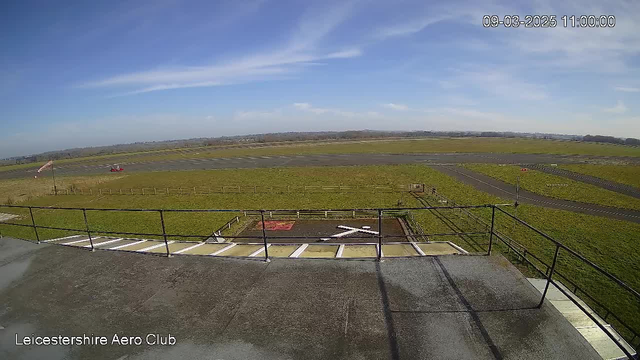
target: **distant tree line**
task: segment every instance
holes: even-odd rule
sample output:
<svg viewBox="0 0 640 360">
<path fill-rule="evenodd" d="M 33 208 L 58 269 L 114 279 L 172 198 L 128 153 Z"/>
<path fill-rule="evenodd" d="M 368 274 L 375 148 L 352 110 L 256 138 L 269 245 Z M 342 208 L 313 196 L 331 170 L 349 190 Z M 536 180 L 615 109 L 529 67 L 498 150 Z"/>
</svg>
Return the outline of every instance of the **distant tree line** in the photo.
<svg viewBox="0 0 640 360">
<path fill-rule="evenodd" d="M 629 138 L 623 139 L 610 136 L 596 135 L 585 135 L 582 140 L 588 142 L 593 142 L 610 143 L 624 145 L 629 145 L 636 146 L 640 145 L 640 139 L 633 138 Z"/>
</svg>

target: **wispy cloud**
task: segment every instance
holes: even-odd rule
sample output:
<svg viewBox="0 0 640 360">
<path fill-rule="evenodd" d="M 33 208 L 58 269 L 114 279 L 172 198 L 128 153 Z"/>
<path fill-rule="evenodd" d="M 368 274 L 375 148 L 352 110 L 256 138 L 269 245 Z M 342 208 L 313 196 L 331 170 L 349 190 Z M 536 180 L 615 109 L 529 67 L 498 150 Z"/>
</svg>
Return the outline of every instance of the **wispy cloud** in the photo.
<svg viewBox="0 0 640 360">
<path fill-rule="evenodd" d="M 354 5 L 354 1 L 346 1 L 328 9 L 324 9 L 323 13 L 306 14 L 299 22 L 298 27 L 288 42 L 283 46 L 277 47 L 273 50 L 230 60 L 223 63 L 201 66 L 181 66 L 167 67 L 118 75 L 94 81 L 90 81 L 78 86 L 86 88 L 134 88 L 117 95 L 131 95 L 156 91 L 184 88 L 219 86 L 259 80 L 272 79 L 299 71 L 319 60 L 340 59 L 353 58 L 361 55 L 362 51 L 358 48 L 350 48 L 334 51 L 319 50 L 318 46 L 322 39 L 330 33 L 351 15 Z"/>
<path fill-rule="evenodd" d="M 385 103 L 387 104 L 383 104 L 382 106 L 389 109 L 400 111 L 408 111 L 409 109 L 408 105 L 391 103 Z"/>
<path fill-rule="evenodd" d="M 296 109 L 302 111 L 312 113 L 318 115 L 326 114 L 335 115 L 352 118 L 360 117 L 379 117 L 382 115 L 380 113 L 373 111 L 360 112 L 356 112 L 345 110 L 333 108 L 327 108 L 315 107 L 308 103 L 294 103 L 292 106 Z"/>
<path fill-rule="evenodd" d="M 617 86 L 613 88 L 615 91 L 624 92 L 640 92 L 640 88 L 635 87 Z"/>
<path fill-rule="evenodd" d="M 442 87 L 449 90 L 459 88 L 463 89 L 472 87 L 480 91 L 486 92 L 506 98 L 512 99 L 527 100 L 534 101 L 547 99 L 548 95 L 543 86 L 522 80 L 517 76 L 508 71 L 502 70 L 495 70 L 490 68 L 480 67 L 473 67 L 469 69 L 453 69 L 454 75 L 449 79 L 440 82 Z"/>
<path fill-rule="evenodd" d="M 262 110 L 240 111 L 236 112 L 234 117 L 240 119 L 266 119 L 278 117 L 282 116 L 282 112 L 281 109 L 276 109 L 274 110 Z"/>
<path fill-rule="evenodd" d="M 377 31 L 377 37 L 383 39 L 400 36 L 408 36 L 419 32 L 430 26 L 452 18 L 452 15 L 446 14 L 448 15 L 437 15 L 429 16 L 413 20 L 406 23 L 388 26 L 382 28 Z"/>
<path fill-rule="evenodd" d="M 628 109 L 621 100 L 618 100 L 617 104 L 613 107 L 609 108 L 604 108 L 603 111 L 606 112 L 616 114 L 621 114 L 627 112 Z"/>
</svg>

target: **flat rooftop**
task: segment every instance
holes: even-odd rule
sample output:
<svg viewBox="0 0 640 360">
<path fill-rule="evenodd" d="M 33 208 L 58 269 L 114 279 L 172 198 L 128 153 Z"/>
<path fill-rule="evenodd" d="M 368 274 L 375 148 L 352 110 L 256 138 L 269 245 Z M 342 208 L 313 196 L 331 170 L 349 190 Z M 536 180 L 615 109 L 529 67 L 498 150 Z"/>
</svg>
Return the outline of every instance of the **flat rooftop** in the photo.
<svg viewBox="0 0 640 360">
<path fill-rule="evenodd" d="M 564 359 L 568 358 L 599 359 L 598 355 L 574 327 L 548 302 L 538 309 L 540 294 L 517 269 L 501 256 L 442 255 L 437 257 L 391 258 L 383 261 L 334 259 L 275 259 L 271 262 L 214 257 L 180 256 L 169 258 L 147 254 L 106 251 L 91 252 L 86 249 L 33 243 L 5 238 L 0 240 L 0 358 L 23 359 L 122 359 L 254 359 Z M 114 334 L 145 337 L 149 333 L 174 336 L 175 346 L 15 346 L 16 335 L 78 336 L 86 333 L 112 338 Z"/>
</svg>

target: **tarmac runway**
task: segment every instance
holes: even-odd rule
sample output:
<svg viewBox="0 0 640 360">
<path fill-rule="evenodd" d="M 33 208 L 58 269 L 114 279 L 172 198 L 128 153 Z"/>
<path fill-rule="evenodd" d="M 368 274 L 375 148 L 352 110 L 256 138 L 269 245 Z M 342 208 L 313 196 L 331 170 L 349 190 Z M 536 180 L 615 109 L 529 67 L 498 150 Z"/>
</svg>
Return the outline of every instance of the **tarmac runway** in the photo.
<svg viewBox="0 0 640 360">
<path fill-rule="evenodd" d="M 477 153 L 434 153 L 430 154 L 341 154 L 252 156 L 228 158 L 189 158 L 174 160 L 152 161 L 140 161 L 118 162 L 127 172 L 195 170 L 287 167 L 320 166 L 390 165 L 405 164 L 429 164 L 433 165 L 444 164 L 475 163 L 524 164 L 551 164 L 584 163 L 609 160 L 640 164 L 640 159 L 627 157 L 605 157 L 574 155 L 526 154 Z M 83 175 L 104 174 L 108 173 L 112 164 L 101 160 L 94 163 L 82 163 L 56 166 L 55 170 L 57 175 Z M 37 174 L 38 165 L 32 168 L 7 171 L 0 171 L 0 179 L 9 179 L 31 177 Z"/>
</svg>

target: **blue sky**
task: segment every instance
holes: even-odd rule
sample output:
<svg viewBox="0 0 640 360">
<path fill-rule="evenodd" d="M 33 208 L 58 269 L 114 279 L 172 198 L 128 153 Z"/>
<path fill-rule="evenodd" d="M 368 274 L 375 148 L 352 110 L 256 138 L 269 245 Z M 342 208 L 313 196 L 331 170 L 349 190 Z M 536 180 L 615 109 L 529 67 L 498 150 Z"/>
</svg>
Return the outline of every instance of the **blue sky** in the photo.
<svg viewBox="0 0 640 360">
<path fill-rule="evenodd" d="M 4 1 L 0 20 L 0 158 L 59 149 L 130 142 L 271 132 L 369 129 L 392 130 L 488 130 L 608 135 L 640 138 L 640 24 L 640 2 L 624 0 L 531 1 L 427 1 L 391 0 L 293 1 L 265 0 L 184 2 L 157 0 L 149 1 Z M 616 15 L 616 26 L 611 29 L 566 29 L 560 24 L 555 28 L 483 28 L 482 16 L 486 14 L 551 14 L 558 15 Z"/>
</svg>

